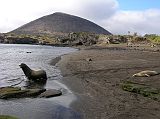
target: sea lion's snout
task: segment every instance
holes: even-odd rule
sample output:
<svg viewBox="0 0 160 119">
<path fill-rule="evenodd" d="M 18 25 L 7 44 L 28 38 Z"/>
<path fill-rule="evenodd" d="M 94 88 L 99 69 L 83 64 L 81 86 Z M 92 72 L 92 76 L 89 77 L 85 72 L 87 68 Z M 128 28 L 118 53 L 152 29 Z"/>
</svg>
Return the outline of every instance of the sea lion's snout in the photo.
<svg viewBox="0 0 160 119">
<path fill-rule="evenodd" d="M 25 65 L 26 64 L 22 63 L 18 66 L 21 68 L 25 66 Z"/>
</svg>

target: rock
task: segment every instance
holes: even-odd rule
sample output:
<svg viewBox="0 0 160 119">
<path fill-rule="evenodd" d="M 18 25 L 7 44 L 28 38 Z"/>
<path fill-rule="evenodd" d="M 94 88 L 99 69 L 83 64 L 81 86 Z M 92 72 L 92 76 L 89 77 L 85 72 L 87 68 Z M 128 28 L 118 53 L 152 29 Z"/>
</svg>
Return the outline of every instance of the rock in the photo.
<svg viewBox="0 0 160 119">
<path fill-rule="evenodd" d="M 42 93 L 46 91 L 46 89 L 27 89 L 21 90 L 21 88 L 19 87 L 2 87 L 4 88 L 0 88 L 0 99 L 4 99 L 19 98 L 23 98 L 32 97 L 36 97 Z"/>
<path fill-rule="evenodd" d="M 23 98 L 34 97 L 38 97 L 43 98 L 41 97 L 48 98 L 62 95 L 62 92 L 59 90 L 54 89 L 50 89 L 46 91 L 46 89 L 23 89 L 23 90 L 19 87 L 2 87 L 4 88 L 0 88 L 0 99 L 4 99 L 19 98 Z"/>
<path fill-rule="evenodd" d="M 28 91 L 24 90 L 20 90 L 22 89 L 18 87 L 2 87 L 4 88 L 0 88 L 0 99 L 5 99 L 12 98 L 16 98 L 25 93 L 26 92 Z"/>
<path fill-rule="evenodd" d="M 0 95 L 0 98 L 3 99 L 15 98 L 19 98 L 28 91 L 24 90 L 21 90 L 19 91 L 15 91 L 3 93 Z"/>
<path fill-rule="evenodd" d="M 60 90 L 52 89 L 48 89 L 50 90 L 46 90 L 43 94 L 42 92 L 38 97 L 43 98 L 48 98 L 62 95 L 62 92 Z"/>
<path fill-rule="evenodd" d="M 25 97 L 36 97 L 42 93 L 46 91 L 46 89 L 26 89 L 27 92 L 25 93 L 21 96 L 22 98 Z"/>
<path fill-rule="evenodd" d="M 18 118 L 6 115 L 0 115 L 0 119 L 18 119 Z"/>
<path fill-rule="evenodd" d="M 17 44 L 37 44 L 39 41 L 36 39 L 28 37 L 22 37 L 24 38 L 16 37 L 7 37 L 7 39 L 8 43 Z"/>
<path fill-rule="evenodd" d="M 14 91 L 18 91 L 22 89 L 19 87 L 1 87 L 0 90 L 0 95 L 2 93 Z"/>
</svg>

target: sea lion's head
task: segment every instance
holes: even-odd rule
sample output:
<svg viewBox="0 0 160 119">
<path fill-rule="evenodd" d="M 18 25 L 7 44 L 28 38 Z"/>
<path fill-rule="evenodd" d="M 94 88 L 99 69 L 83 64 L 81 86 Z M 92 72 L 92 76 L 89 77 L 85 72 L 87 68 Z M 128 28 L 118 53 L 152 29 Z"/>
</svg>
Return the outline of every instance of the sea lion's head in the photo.
<svg viewBox="0 0 160 119">
<path fill-rule="evenodd" d="M 23 68 L 27 66 L 26 64 L 22 63 L 19 65 L 21 69 L 22 68 Z"/>
</svg>

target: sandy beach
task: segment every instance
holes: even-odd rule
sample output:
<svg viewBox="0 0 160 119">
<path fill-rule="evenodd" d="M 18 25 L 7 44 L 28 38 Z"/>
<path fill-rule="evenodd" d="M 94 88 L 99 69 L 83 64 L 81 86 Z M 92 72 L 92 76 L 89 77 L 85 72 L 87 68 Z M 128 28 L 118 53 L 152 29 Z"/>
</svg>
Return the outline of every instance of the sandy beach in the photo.
<svg viewBox="0 0 160 119">
<path fill-rule="evenodd" d="M 160 56 L 160 52 L 156 49 L 147 48 L 141 47 L 132 48 L 124 47 L 104 47 L 106 48 L 98 47 L 92 47 L 90 48 L 83 48 L 82 50 L 66 55 L 62 56 L 62 58 L 58 64 L 57 64 L 62 72 L 63 78 L 63 83 L 67 85 L 73 92 L 77 96 L 77 100 L 72 103 L 71 107 L 75 110 L 83 115 L 84 119 L 156 119 L 160 118 L 160 102 L 138 94 L 125 91 L 121 89 L 121 83 L 125 81 L 132 81 L 143 84 L 151 86 L 155 88 L 159 88 L 160 82 L 160 75 L 149 77 L 132 77 L 133 74 L 144 70 L 151 70 L 160 71 L 160 62 L 159 60 Z M 88 61 L 89 58 L 92 61 Z"/>
</svg>

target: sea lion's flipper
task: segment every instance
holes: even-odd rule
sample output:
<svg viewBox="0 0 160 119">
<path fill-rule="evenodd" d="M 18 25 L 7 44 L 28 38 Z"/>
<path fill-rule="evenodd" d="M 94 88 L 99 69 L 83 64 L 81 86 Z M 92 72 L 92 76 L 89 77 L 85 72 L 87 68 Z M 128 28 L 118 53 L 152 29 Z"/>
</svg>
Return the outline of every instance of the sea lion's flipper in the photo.
<svg viewBox="0 0 160 119">
<path fill-rule="evenodd" d="M 136 77 L 136 74 L 135 74 L 133 75 L 132 76 L 132 77 Z"/>
<path fill-rule="evenodd" d="M 146 77 L 150 77 L 150 75 L 146 74 L 145 75 Z"/>
</svg>

